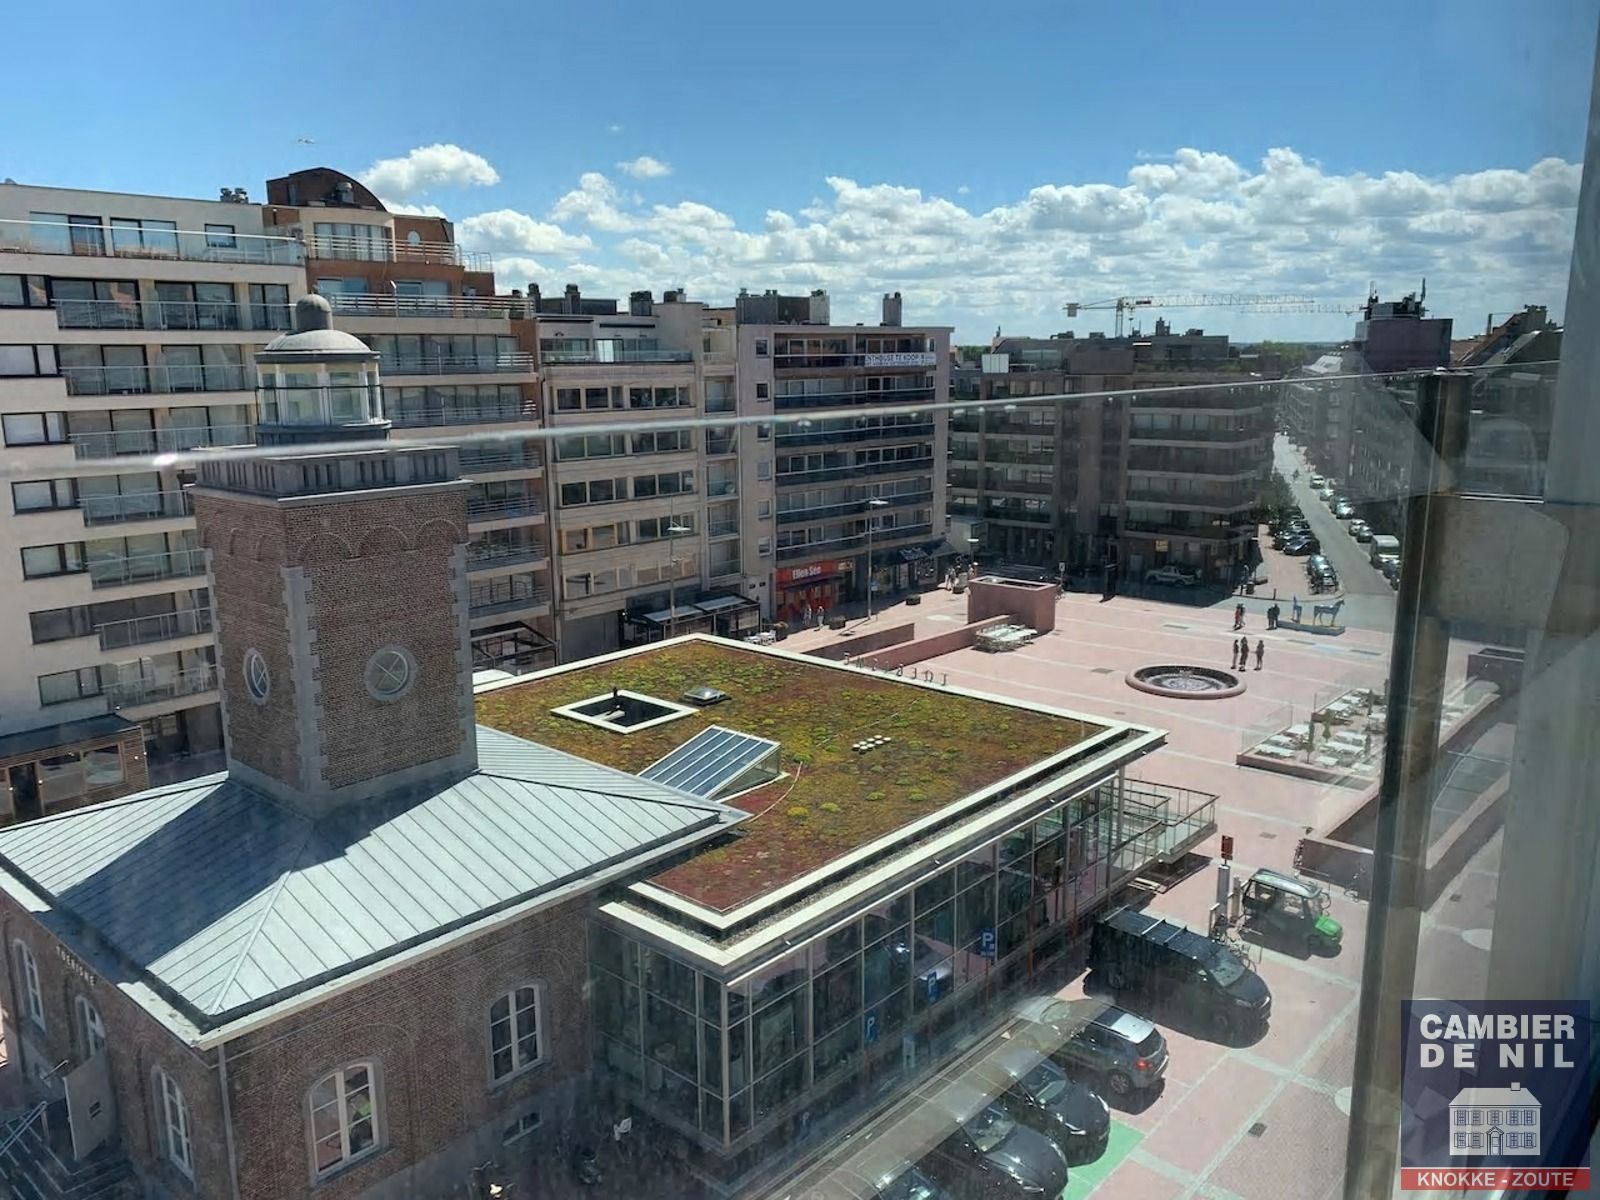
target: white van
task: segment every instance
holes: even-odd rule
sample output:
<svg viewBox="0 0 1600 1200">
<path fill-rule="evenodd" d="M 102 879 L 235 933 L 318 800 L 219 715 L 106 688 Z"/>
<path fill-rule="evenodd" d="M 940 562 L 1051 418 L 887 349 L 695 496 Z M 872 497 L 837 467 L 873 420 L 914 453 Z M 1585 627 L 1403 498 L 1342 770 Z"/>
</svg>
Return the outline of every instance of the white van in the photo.
<svg viewBox="0 0 1600 1200">
<path fill-rule="evenodd" d="M 1381 558 L 1385 556 L 1398 556 L 1400 549 L 1399 539 L 1390 535 L 1374 535 L 1369 547 L 1369 558 L 1373 566 L 1377 567 Z"/>
</svg>

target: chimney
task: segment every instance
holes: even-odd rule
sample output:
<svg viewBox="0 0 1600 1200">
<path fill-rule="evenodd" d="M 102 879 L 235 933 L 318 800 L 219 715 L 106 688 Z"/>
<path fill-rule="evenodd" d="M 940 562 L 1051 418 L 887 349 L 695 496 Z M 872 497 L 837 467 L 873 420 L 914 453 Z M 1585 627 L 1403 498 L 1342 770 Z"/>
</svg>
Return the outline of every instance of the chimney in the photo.
<svg viewBox="0 0 1600 1200">
<path fill-rule="evenodd" d="M 531 302 L 532 311 L 536 316 L 540 312 L 542 303 L 542 295 L 540 287 L 536 282 L 529 282 L 527 292 Z"/>
<path fill-rule="evenodd" d="M 901 294 L 897 291 L 891 294 L 884 294 L 882 298 L 882 325 L 886 327 L 898 327 L 902 325 L 902 301 Z"/>
<path fill-rule="evenodd" d="M 576 315 L 581 313 L 581 294 L 577 284 L 567 284 L 564 290 L 564 307 L 563 311 L 569 314 Z"/>
<path fill-rule="evenodd" d="M 830 306 L 828 293 L 822 289 L 815 289 L 810 293 L 809 302 L 808 321 L 812 324 L 825 325 L 830 324 Z"/>
<path fill-rule="evenodd" d="M 684 289 L 670 289 L 663 292 L 663 303 L 678 303 L 684 300 Z"/>
<path fill-rule="evenodd" d="M 653 311 L 653 300 L 652 293 L 648 290 L 634 291 L 629 294 L 629 316 L 644 317 L 652 315 Z"/>
</svg>

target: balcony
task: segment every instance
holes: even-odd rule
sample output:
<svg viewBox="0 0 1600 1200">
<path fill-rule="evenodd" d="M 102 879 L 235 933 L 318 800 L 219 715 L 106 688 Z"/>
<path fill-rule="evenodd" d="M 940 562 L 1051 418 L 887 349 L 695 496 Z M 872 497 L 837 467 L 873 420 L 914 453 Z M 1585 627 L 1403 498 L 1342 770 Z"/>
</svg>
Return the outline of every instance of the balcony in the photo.
<svg viewBox="0 0 1600 1200">
<path fill-rule="evenodd" d="M 540 450 L 534 447 L 509 450 L 477 447 L 463 447 L 461 451 L 461 462 L 463 473 L 492 473 L 542 469 L 546 463 Z"/>
<path fill-rule="evenodd" d="M 379 364 L 382 373 L 389 376 L 511 373 L 518 374 L 533 374 L 536 368 L 534 355 L 527 352 L 509 352 L 493 356 L 459 357 L 436 357 L 426 356 L 405 358 L 381 357 Z"/>
<path fill-rule="evenodd" d="M 318 235 L 312 230 L 303 233 L 305 255 L 313 259 L 355 262 L 391 262 L 454 265 L 476 272 L 492 272 L 494 268 L 493 256 L 485 252 L 466 251 L 454 243 L 423 241 L 398 243 L 388 238 L 375 239 L 336 235 Z"/>
<path fill-rule="evenodd" d="M 777 548 L 777 560 L 783 562 L 822 556 L 836 556 L 866 549 L 868 541 L 866 533 L 842 538 L 796 546 Z M 877 552 L 909 538 L 928 539 L 932 533 L 931 525 L 917 525 L 875 530 L 871 540 L 875 562 Z"/>
<path fill-rule="evenodd" d="M 878 369 L 906 369 L 911 368 L 928 369 L 937 366 L 937 354 L 933 350 L 901 352 L 848 353 L 828 352 L 803 352 L 793 353 L 779 350 L 772 355 L 776 369 L 801 369 L 855 367 Z"/>
<path fill-rule="evenodd" d="M 191 549 L 90 561 L 89 569 L 92 586 L 96 588 L 122 586 L 168 579 L 192 577 L 206 574 L 205 552 L 198 549 Z"/>
<path fill-rule="evenodd" d="M 717 480 L 708 480 L 704 490 L 707 497 L 729 497 L 737 495 L 738 487 L 736 479 L 721 479 Z"/>
<path fill-rule="evenodd" d="M 530 422 L 536 419 L 536 412 L 530 411 L 520 404 L 501 404 L 474 407 L 422 408 L 386 415 L 394 429 L 422 428 L 519 422 Z"/>
<path fill-rule="evenodd" d="M 1255 487 L 1232 489 L 1183 491 L 1172 489 L 1142 487 L 1129 489 L 1126 499 L 1129 503 L 1141 503 L 1183 510 L 1214 511 L 1233 511 L 1252 508 L 1258 503 L 1259 493 Z"/>
<path fill-rule="evenodd" d="M 529 312 L 527 302 L 521 298 L 389 295 L 368 293 L 332 293 L 324 296 L 335 313 L 355 317 L 504 320 L 525 315 Z"/>
<path fill-rule="evenodd" d="M 738 520 L 734 519 L 722 519 L 709 521 L 707 525 L 707 537 L 714 538 L 737 535 L 739 531 Z"/>
<path fill-rule="evenodd" d="M 76 458 L 95 459 L 131 455 L 183 452 L 205 446 L 252 445 L 256 439 L 253 426 L 178 427 L 155 430 L 127 430 L 74 434 L 71 438 Z"/>
<path fill-rule="evenodd" d="M 550 590 L 545 586 L 518 587 L 510 596 L 491 595 L 469 601 L 469 614 L 473 617 L 495 615 L 526 610 L 551 604 Z"/>
<path fill-rule="evenodd" d="M 777 517 L 778 525 L 787 525 L 834 519 L 867 512 L 869 503 L 867 497 L 837 504 L 810 506 L 779 511 Z M 889 508 L 900 508 L 930 505 L 932 501 L 932 490 L 873 498 L 885 500 Z M 882 511 L 875 507 L 873 511 Z"/>
<path fill-rule="evenodd" d="M 776 433 L 776 445 L 780 448 L 838 443 L 852 443 L 865 441 L 884 442 L 932 438 L 935 430 L 934 423 L 930 420 L 925 422 L 822 431 L 803 427 L 806 423 L 797 423 L 787 427 L 791 432 L 785 432 L 782 425 Z"/>
<path fill-rule="evenodd" d="M 788 411 L 812 408 L 836 408 L 856 405 L 870 407 L 917 403 L 933 403 L 935 396 L 933 387 L 917 387 L 873 390 L 857 389 L 824 393 L 780 394 L 774 400 L 775 411 Z"/>
<path fill-rule="evenodd" d="M 546 511 L 542 497 L 533 495 L 487 499 L 470 499 L 468 505 L 468 522 L 500 521 L 522 517 L 544 516 Z"/>
<path fill-rule="evenodd" d="M 61 329 L 222 331 L 290 329 L 292 310 L 288 305 L 247 305 L 230 302 L 79 300 L 57 300 L 52 303 Z"/>
<path fill-rule="evenodd" d="M 984 505 L 983 514 L 986 519 L 1007 522 L 1043 525 L 1051 525 L 1054 521 L 1054 514 L 1052 510 L 1034 510 L 990 501 Z"/>
<path fill-rule="evenodd" d="M 1209 444 L 1221 447 L 1232 447 L 1269 436 L 1272 432 L 1270 427 L 1257 426 L 1205 429 L 1145 429 L 1136 427 L 1130 428 L 1129 439 L 1132 443 L 1159 445 L 1175 443 L 1194 444 Z"/>
<path fill-rule="evenodd" d="M 246 377 L 243 366 L 235 364 L 169 366 L 106 366 L 62 367 L 61 372 L 68 396 L 87 396 L 153 394 L 185 394 L 189 393 L 254 390 L 254 380 Z"/>
<path fill-rule="evenodd" d="M 776 483 L 781 487 L 801 486 L 814 483 L 856 479 L 865 476 L 928 472 L 932 471 L 935 461 L 931 455 L 922 458 L 864 465 L 851 465 L 777 474 Z"/>
<path fill-rule="evenodd" d="M 197 608 L 170 613 L 141 617 L 99 625 L 96 629 L 101 651 L 112 651 L 136 645 L 144 645 L 185 638 L 209 635 L 213 629 L 211 609 Z"/>
<path fill-rule="evenodd" d="M 519 564 L 539 562 L 548 559 L 548 552 L 542 544 L 536 542 L 511 546 L 495 546 L 491 548 L 479 548 L 469 545 L 468 552 L 468 571 L 479 571 Z"/>
<path fill-rule="evenodd" d="M 22 220 L 0 220 L 0 252 L 128 259 L 168 259 L 182 261 L 300 266 L 304 264 L 304 250 L 296 239 L 281 236 L 177 230 L 111 231 L 108 241 L 105 226 Z"/>
<path fill-rule="evenodd" d="M 85 526 L 91 526 L 188 517 L 194 515 L 191 494 L 182 489 L 111 495 L 81 495 L 79 504 Z"/>
<path fill-rule="evenodd" d="M 732 394 L 714 398 L 708 395 L 704 403 L 704 410 L 706 414 L 711 415 L 736 412 L 737 406 L 736 398 Z"/>
<path fill-rule="evenodd" d="M 539 358 L 542 364 L 547 366 L 570 365 L 607 365 L 691 363 L 694 355 L 688 351 L 661 349 L 622 349 L 566 350 L 541 348 Z"/>
<path fill-rule="evenodd" d="M 215 690 L 217 686 L 216 669 L 210 665 L 178 671 L 168 675 L 115 682 L 105 692 L 110 708 L 117 710 L 167 701 L 185 696 L 201 694 Z"/>
<path fill-rule="evenodd" d="M 705 440 L 705 451 L 708 456 L 719 456 L 737 454 L 737 435 L 714 435 L 708 431 Z"/>
</svg>

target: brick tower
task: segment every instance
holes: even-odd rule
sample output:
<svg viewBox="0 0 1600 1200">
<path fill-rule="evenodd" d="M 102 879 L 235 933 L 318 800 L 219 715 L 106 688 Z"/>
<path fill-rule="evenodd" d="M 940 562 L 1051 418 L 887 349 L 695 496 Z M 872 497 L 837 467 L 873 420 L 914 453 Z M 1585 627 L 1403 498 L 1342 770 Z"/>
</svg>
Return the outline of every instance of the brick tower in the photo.
<svg viewBox="0 0 1600 1200">
<path fill-rule="evenodd" d="M 201 461 L 193 491 L 200 542 L 209 555 L 228 769 L 238 779 L 319 817 L 342 805 L 465 776 L 476 767 L 468 613 L 467 491 L 454 447 L 391 445 L 382 411 L 377 355 L 356 338 L 332 328 L 329 304 L 314 294 L 296 303 L 296 331 L 276 339 L 258 353 L 259 446 L 269 453 Z"/>
</svg>

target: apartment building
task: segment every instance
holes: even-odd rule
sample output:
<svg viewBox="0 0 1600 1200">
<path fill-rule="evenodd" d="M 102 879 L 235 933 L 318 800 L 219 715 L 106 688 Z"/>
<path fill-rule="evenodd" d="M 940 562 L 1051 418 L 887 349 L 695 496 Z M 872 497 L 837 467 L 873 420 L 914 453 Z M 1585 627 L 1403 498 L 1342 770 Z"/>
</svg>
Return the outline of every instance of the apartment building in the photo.
<svg viewBox="0 0 1600 1200">
<path fill-rule="evenodd" d="M 1133 577 L 1165 562 L 1192 566 L 1216 583 L 1232 579 L 1254 529 L 1249 518 L 1270 470 L 1273 396 L 1249 385 L 1222 338 L 1195 330 L 1175 336 L 1160 322 L 1155 337 L 998 337 L 978 364 L 958 369 L 959 395 L 978 401 L 1018 400 L 954 413 L 950 446 L 950 513 L 974 532 L 979 555 L 1049 569 L 1080 570 L 1114 562 L 1120 574 Z M 1211 383 L 1204 391 L 1026 402 L 1031 397 L 1132 389 L 1148 379 L 1151 389 Z"/>
<path fill-rule="evenodd" d="M 155 774 L 215 759 L 221 747 L 210 600 L 181 469 L 147 464 L 118 470 L 118 459 L 252 441 L 254 420 L 253 351 L 288 327 L 291 303 L 306 291 L 302 246 L 267 229 L 259 206 L 5 184 L 0 185 L 0 419 L 10 472 L 0 565 L 0 635 L 7 666 L 0 678 L 0 819 L 22 818 L 135 789 Z"/>
<path fill-rule="evenodd" d="M 685 421 L 739 412 L 733 330 L 716 312 L 671 290 L 658 303 L 649 291 L 632 292 L 627 302 L 583 296 L 573 284 L 557 297 L 530 286 L 528 301 L 537 318 L 545 411 L 556 436 L 551 471 L 560 567 L 559 609 L 562 656 L 567 662 L 632 644 L 699 630 L 737 636 L 760 624 L 771 533 L 761 534 L 753 503 L 759 446 L 770 443 L 770 429 L 686 426 Z"/>
<path fill-rule="evenodd" d="M 328 299 L 340 326 L 378 351 L 384 375 L 384 411 L 397 440 L 481 439 L 461 442 L 462 469 L 474 482 L 469 499 L 472 643 L 476 667 L 517 671 L 556 661 L 544 454 L 535 440 L 487 436 L 540 424 L 535 323 L 521 296 L 497 297 L 492 257 L 458 247 L 450 222 L 442 218 L 391 213 L 358 179 L 320 167 L 267 181 L 265 219 L 270 231 L 292 237 L 304 247 L 305 285 Z"/>
<path fill-rule="evenodd" d="M 950 327 L 903 326 L 900 293 L 884 296 L 881 325 L 833 325 L 826 291 L 787 297 L 770 290 L 759 296 L 741 292 L 735 303 L 740 404 L 781 417 L 774 430 L 758 425 L 755 445 L 759 514 L 770 489 L 776 521 L 770 592 L 774 619 L 802 620 L 807 608 L 827 612 L 867 597 L 870 575 L 873 594 L 885 596 L 935 581 L 943 561 L 956 552 L 946 538 L 945 470 L 949 433 L 948 410 L 916 411 L 916 405 L 946 402 L 950 386 Z M 857 414 L 808 417 L 807 412 L 855 408 Z"/>
</svg>

